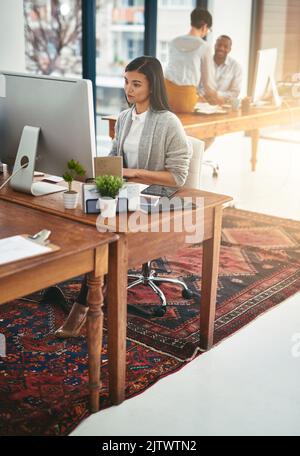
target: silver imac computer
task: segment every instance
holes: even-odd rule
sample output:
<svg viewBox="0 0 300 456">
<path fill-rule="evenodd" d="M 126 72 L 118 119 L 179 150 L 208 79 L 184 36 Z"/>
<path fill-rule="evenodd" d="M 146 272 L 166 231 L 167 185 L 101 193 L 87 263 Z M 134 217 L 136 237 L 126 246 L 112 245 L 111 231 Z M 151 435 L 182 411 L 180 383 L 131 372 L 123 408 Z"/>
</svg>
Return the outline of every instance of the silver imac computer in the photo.
<svg viewBox="0 0 300 456">
<path fill-rule="evenodd" d="M 91 81 L 20 74 L 0 71 L 0 162 L 6 163 L 13 176 L 9 184 L 16 190 L 38 196 L 65 190 L 64 187 L 44 182 L 34 182 L 34 171 L 62 176 L 66 168 L 67 162 L 72 159 L 79 161 L 86 170 L 86 178 L 94 178 L 94 158 L 96 154 L 96 146 L 92 89 Z"/>
<path fill-rule="evenodd" d="M 268 96 L 272 95 L 275 106 L 280 107 L 281 105 L 281 99 L 279 96 L 276 84 L 275 75 L 276 74 L 277 56 L 278 53 L 276 48 L 272 49 L 266 49 L 257 51 L 257 56 L 255 74 L 253 90 L 253 105 L 258 106 L 265 104 Z"/>
</svg>

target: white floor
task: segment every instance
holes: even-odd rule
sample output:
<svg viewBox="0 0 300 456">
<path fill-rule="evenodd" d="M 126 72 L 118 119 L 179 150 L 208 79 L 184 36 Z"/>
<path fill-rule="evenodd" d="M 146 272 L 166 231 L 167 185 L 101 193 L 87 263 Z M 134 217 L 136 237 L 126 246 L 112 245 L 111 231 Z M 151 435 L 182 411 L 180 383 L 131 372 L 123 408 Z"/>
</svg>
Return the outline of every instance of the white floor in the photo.
<svg viewBox="0 0 300 456">
<path fill-rule="evenodd" d="M 194 436 L 217 435 L 300 435 L 300 293 L 263 315 L 233 336 L 192 362 L 179 372 L 162 380 L 142 394 L 119 405 L 95 414 L 78 426 L 72 435 L 121 436 Z M 211 176 L 211 169 L 205 166 L 202 171 L 202 189 L 235 196 L 235 207 L 300 220 L 300 199 L 299 184 L 300 162 L 300 145 L 264 140 L 260 142 L 259 160 L 256 173 L 250 172 L 250 139 L 238 134 L 219 138 L 204 157 L 218 161 L 221 175 L 215 181 Z"/>
</svg>

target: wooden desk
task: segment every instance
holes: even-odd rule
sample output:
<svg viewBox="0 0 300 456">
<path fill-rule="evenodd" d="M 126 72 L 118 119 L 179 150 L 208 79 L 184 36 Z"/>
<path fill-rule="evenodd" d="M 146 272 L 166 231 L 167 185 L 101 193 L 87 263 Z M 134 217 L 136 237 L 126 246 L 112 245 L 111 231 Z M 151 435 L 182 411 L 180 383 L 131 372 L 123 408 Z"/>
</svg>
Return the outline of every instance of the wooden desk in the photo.
<svg viewBox="0 0 300 456">
<path fill-rule="evenodd" d="M 90 404 L 91 412 L 99 411 L 100 371 L 100 364 L 102 344 L 103 312 L 102 313 L 103 297 L 102 293 L 103 277 L 108 271 L 108 243 L 116 240 L 117 235 L 111 234 L 104 235 L 89 227 L 85 227 L 81 224 L 47 214 L 42 215 L 39 211 L 8 202 L 0 201 L 0 239 L 19 234 L 33 234 L 42 229 L 46 228 L 51 230 L 51 241 L 60 247 L 59 251 L 0 266 L 0 305 L 13 300 L 66 280 L 70 279 L 79 275 L 88 273 L 88 282 L 89 290 L 88 297 L 89 309 L 87 321 L 88 360 L 89 376 Z"/>
<path fill-rule="evenodd" d="M 186 243 L 186 232 L 176 233 L 152 233 L 153 223 L 149 217 L 142 226 L 149 232 L 142 232 L 134 233 L 130 229 L 123 233 L 119 233 L 119 240 L 109 245 L 108 300 L 108 343 L 109 365 L 109 380 L 112 402 L 117 405 L 125 399 L 126 349 L 127 295 L 127 268 L 137 266 L 147 261 L 175 251 Z M 222 213 L 223 205 L 233 199 L 229 197 L 192 189 L 183 189 L 178 192 L 178 197 L 190 196 L 204 198 L 203 216 L 201 220 L 204 224 L 203 243 L 201 309 L 201 320 L 200 325 L 201 337 L 200 346 L 205 350 L 210 349 L 213 343 L 213 339 L 216 299 L 221 231 Z M 44 197 L 34 197 L 16 192 L 7 187 L 0 192 L 0 199 L 4 199 L 49 213 L 54 214 L 95 227 L 97 216 L 84 214 L 80 208 L 73 211 L 63 209 L 62 195 L 56 194 Z M 170 214 L 162 213 L 158 221 L 161 225 L 162 220 L 168 218 L 173 222 L 178 215 L 177 211 Z M 117 287 L 114 280 L 117 276 Z"/>
<path fill-rule="evenodd" d="M 250 133 L 252 140 L 252 158 L 251 156 L 252 171 L 256 170 L 259 135 L 259 130 L 268 126 L 292 123 L 300 120 L 300 104 L 293 100 L 290 107 L 284 105 L 280 108 L 265 107 L 259 108 L 251 108 L 250 114 L 244 115 L 239 112 L 230 112 L 227 114 L 203 115 L 194 113 L 188 114 L 177 114 L 182 123 L 187 134 L 200 139 L 216 137 L 231 133 L 242 131 L 246 131 Z M 102 118 L 109 121 L 109 133 L 110 137 L 114 138 L 114 128 L 116 120 L 116 116 L 108 116 Z"/>
</svg>

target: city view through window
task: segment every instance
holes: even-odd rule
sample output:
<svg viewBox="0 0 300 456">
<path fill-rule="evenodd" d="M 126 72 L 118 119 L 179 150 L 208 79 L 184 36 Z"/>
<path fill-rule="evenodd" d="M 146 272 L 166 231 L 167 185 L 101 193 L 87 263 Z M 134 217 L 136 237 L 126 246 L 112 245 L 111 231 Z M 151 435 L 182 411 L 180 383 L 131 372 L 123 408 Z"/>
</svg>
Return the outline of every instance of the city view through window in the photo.
<svg viewBox="0 0 300 456">
<path fill-rule="evenodd" d="M 82 77 L 81 41 L 82 37 L 81 16 L 81 0 L 24 0 L 25 31 L 26 43 L 26 63 L 27 71 L 39 74 Z M 97 74 L 97 112 L 104 113 L 115 113 L 120 111 L 120 103 L 124 104 L 124 98 L 122 93 L 123 81 L 122 75 L 125 65 L 134 58 L 144 53 L 144 0 L 97 0 L 96 30 L 97 50 L 96 62 Z M 167 58 L 168 42 L 175 36 L 181 33 L 185 33 L 189 24 L 189 15 L 195 4 L 195 0 L 158 0 L 158 27 L 157 56 L 164 65 Z"/>
<path fill-rule="evenodd" d="M 101 115 L 116 114 L 126 107 L 126 102 L 123 91 L 123 74 L 126 64 L 136 57 L 144 54 L 144 12 L 145 4 L 144 0 L 96 0 L 96 101 L 96 110 L 99 120 Z M 83 0 L 24 0 L 26 68 L 29 73 L 82 78 L 82 13 L 81 9 Z M 188 33 L 190 13 L 195 6 L 195 0 L 158 0 L 157 47 L 157 56 L 164 66 L 167 60 L 168 46 L 169 41 L 179 34 Z M 102 130 L 102 126 L 97 121 L 98 129 Z"/>
<path fill-rule="evenodd" d="M 121 109 L 127 107 L 123 92 L 123 77 L 124 67 L 134 58 L 144 54 L 144 0 L 99 0 L 97 5 L 97 96 L 98 112 L 113 114 L 119 113 Z M 167 62 L 168 42 L 177 35 L 187 33 L 191 11 L 195 6 L 195 0 L 158 0 L 157 53 L 157 57 L 163 65 Z"/>
</svg>

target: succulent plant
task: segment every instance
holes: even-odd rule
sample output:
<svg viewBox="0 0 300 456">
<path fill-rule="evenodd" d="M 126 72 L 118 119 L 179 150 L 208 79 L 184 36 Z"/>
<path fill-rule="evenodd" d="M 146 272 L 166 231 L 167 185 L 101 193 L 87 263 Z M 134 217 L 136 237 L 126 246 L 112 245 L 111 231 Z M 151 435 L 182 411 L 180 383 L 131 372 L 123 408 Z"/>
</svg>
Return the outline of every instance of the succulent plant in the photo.
<svg viewBox="0 0 300 456">
<path fill-rule="evenodd" d="M 122 178 L 117 176 L 107 175 L 102 175 L 104 176 L 100 176 L 96 177 L 95 182 L 97 189 L 102 197 L 109 197 L 115 199 L 117 196 L 120 190 L 123 186 L 124 182 Z"/>
</svg>

